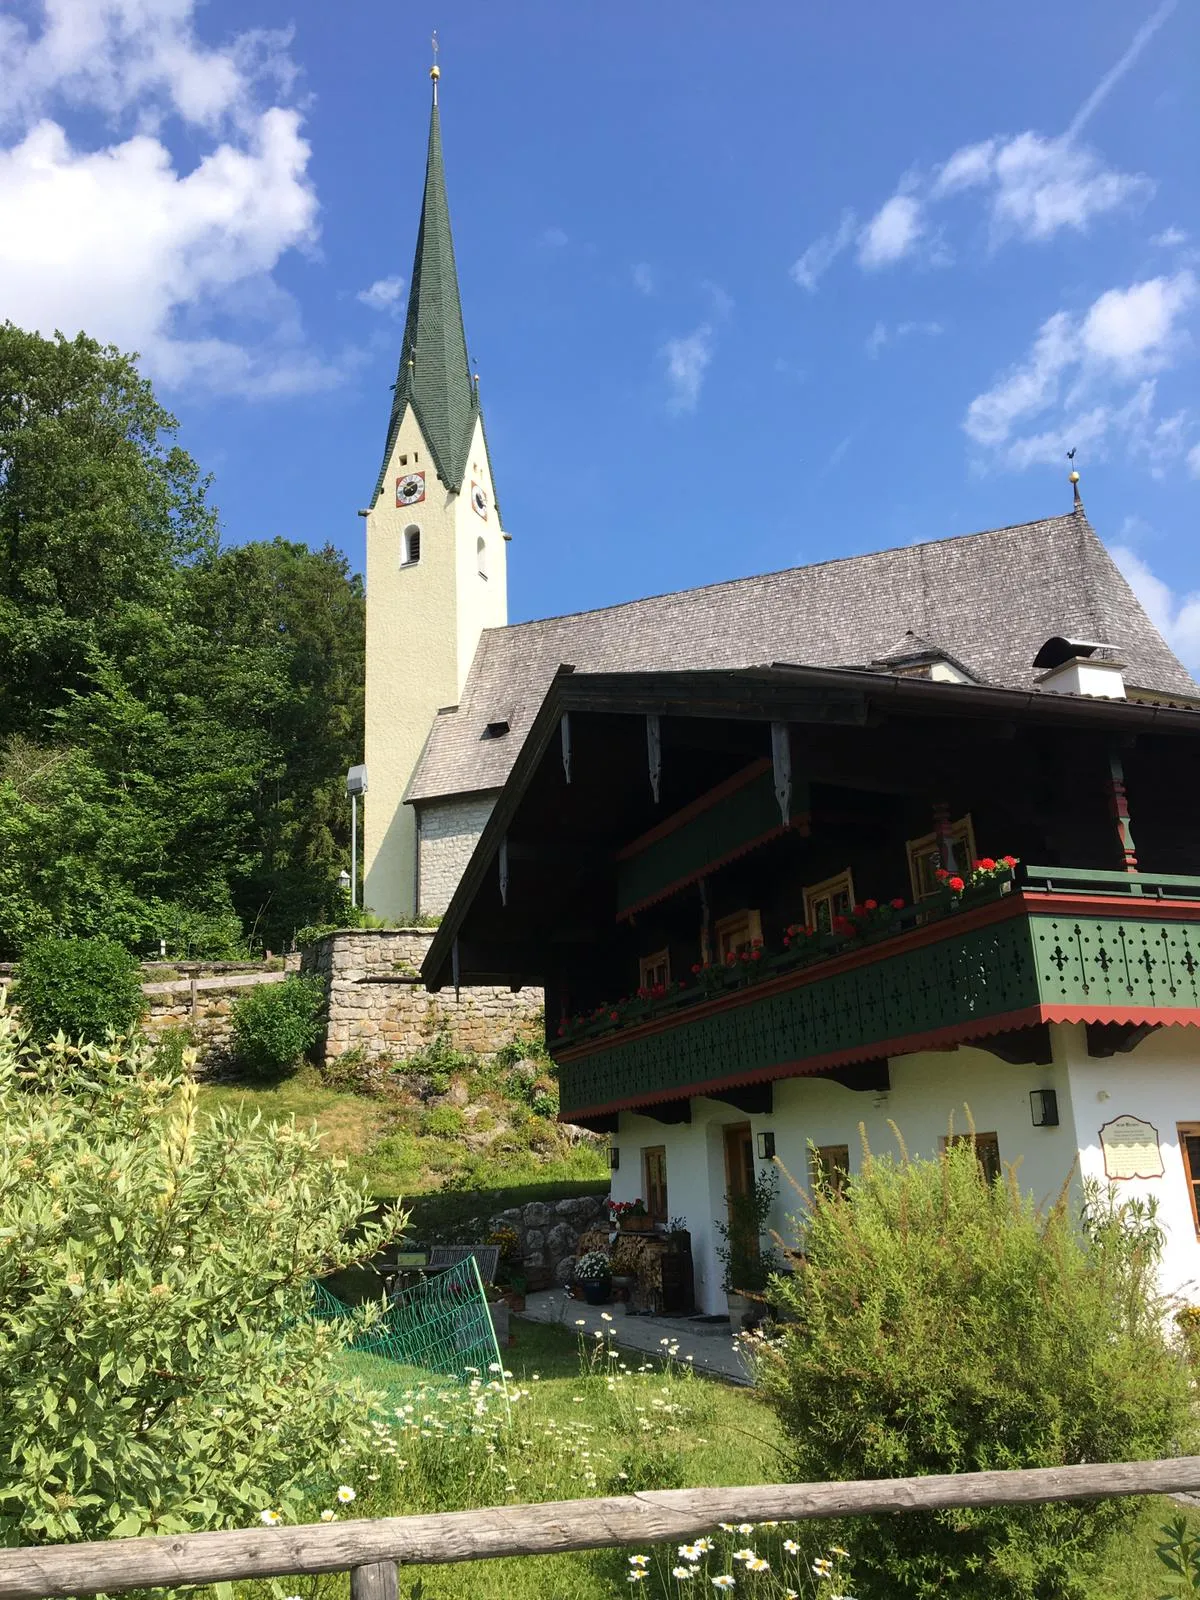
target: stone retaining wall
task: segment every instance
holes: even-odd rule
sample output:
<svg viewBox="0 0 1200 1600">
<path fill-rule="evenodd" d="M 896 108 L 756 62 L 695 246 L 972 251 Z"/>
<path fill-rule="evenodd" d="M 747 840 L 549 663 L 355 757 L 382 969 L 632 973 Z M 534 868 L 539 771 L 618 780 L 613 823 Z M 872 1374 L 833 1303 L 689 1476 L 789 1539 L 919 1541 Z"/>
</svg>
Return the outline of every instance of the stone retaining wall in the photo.
<svg viewBox="0 0 1200 1600">
<path fill-rule="evenodd" d="M 324 1055 L 328 1061 L 357 1048 L 369 1055 L 401 1057 L 421 1051 L 437 1034 L 445 1031 L 455 1049 L 491 1055 L 519 1032 L 531 1030 L 544 1002 L 542 990 L 525 989 L 515 993 L 505 987 L 463 989 L 457 1001 L 452 990 L 432 995 L 419 982 L 419 971 L 434 935 L 431 929 L 410 928 L 391 930 L 343 930 L 326 935 L 303 949 L 301 971 L 320 976 L 326 984 L 329 1006 Z"/>
<path fill-rule="evenodd" d="M 521 1263 L 527 1268 L 548 1270 L 555 1283 L 564 1286 L 571 1281 L 580 1235 L 607 1220 L 608 1195 L 595 1195 L 566 1198 L 555 1202 L 536 1201 L 498 1212 L 487 1220 L 487 1231 L 504 1225 L 511 1228 L 519 1235 Z"/>
</svg>

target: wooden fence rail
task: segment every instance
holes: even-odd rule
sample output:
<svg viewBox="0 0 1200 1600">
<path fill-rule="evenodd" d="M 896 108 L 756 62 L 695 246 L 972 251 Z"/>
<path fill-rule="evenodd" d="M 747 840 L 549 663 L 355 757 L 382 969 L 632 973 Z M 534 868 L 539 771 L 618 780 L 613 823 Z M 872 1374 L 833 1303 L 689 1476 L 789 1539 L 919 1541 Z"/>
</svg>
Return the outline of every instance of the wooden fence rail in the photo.
<svg viewBox="0 0 1200 1600">
<path fill-rule="evenodd" d="M 497 1507 L 459 1512 L 0 1550 L 0 1600 L 27 1600 L 350 1570 L 352 1600 L 396 1600 L 397 1564 L 447 1563 L 517 1555 L 538 1555 L 633 1544 L 640 1546 L 689 1538 L 711 1531 L 719 1522 L 789 1522 L 815 1518 L 1200 1490 L 1200 1456 L 1171 1460 L 864 1481 L 656 1491 L 623 1497 Z"/>
</svg>

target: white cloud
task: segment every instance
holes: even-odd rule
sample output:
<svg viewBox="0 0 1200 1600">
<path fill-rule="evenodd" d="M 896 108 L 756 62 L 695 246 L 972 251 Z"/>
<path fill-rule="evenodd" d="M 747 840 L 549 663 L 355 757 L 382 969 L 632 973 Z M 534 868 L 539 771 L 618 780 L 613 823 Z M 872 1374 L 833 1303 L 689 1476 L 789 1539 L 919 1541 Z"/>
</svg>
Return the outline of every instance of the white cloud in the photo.
<svg viewBox="0 0 1200 1600">
<path fill-rule="evenodd" d="M 976 187 L 991 181 L 994 171 L 996 140 L 990 139 L 979 143 L 960 147 L 937 172 L 931 188 L 932 198 L 938 199 L 966 188 Z"/>
<path fill-rule="evenodd" d="M 858 260 L 861 266 L 869 269 L 891 264 L 912 253 L 923 231 L 920 204 L 911 194 L 896 194 L 889 199 L 863 228 L 859 237 Z"/>
<path fill-rule="evenodd" d="M 690 412 L 695 410 L 707 369 L 712 360 L 713 346 L 712 327 L 705 322 L 688 335 L 668 340 L 662 350 L 669 390 L 668 409 L 675 414 Z"/>
<path fill-rule="evenodd" d="M 713 314 L 717 319 L 722 320 L 730 315 L 735 305 L 735 300 L 724 288 L 711 280 L 703 280 L 701 287 L 709 297 Z"/>
<path fill-rule="evenodd" d="M 847 210 L 843 215 L 836 230 L 815 240 L 793 264 L 790 270 L 792 277 L 797 284 L 811 292 L 815 292 L 821 278 L 829 269 L 840 254 L 853 242 L 857 229 L 857 220 L 853 211 Z"/>
<path fill-rule="evenodd" d="M 46 333 L 84 329 L 97 338 L 141 351 L 146 369 L 167 383 L 195 382 L 250 394 L 289 392 L 334 382 L 342 369 L 308 353 L 294 303 L 270 277 L 287 250 L 311 248 L 317 237 L 317 200 L 307 173 L 310 154 L 296 106 L 266 103 L 264 86 L 286 92 L 294 74 L 281 35 L 247 32 L 215 51 L 194 35 L 193 0 L 41 0 L 39 32 L 9 20 L 0 31 L 0 122 L 11 131 L 0 147 L 0 303 L 16 323 Z M 184 122 L 200 152 L 190 166 L 176 160 L 159 134 L 170 119 Z M 73 139 L 60 119 L 64 112 L 102 112 L 107 136 Z M 86 114 L 79 127 L 96 128 Z"/>
<path fill-rule="evenodd" d="M 1200 668 L 1200 593 L 1192 592 L 1179 598 L 1164 581 L 1159 578 L 1133 549 L 1123 545 L 1112 548 L 1112 557 L 1153 622 L 1186 666 L 1193 670 Z"/>
<path fill-rule="evenodd" d="M 538 242 L 543 248 L 558 250 L 564 248 L 569 242 L 568 235 L 561 227 L 552 225 L 545 228 L 540 235 Z"/>
<path fill-rule="evenodd" d="M 1187 232 L 1175 226 L 1171 226 L 1154 236 L 1150 240 L 1150 245 L 1161 248 L 1173 248 L 1187 243 L 1189 236 Z"/>
<path fill-rule="evenodd" d="M 889 343 L 898 341 L 914 335 L 933 337 L 941 335 L 944 331 L 943 325 L 935 321 L 914 321 L 910 320 L 898 323 L 892 328 L 882 321 L 877 321 L 865 343 L 867 354 L 873 358 Z"/>
<path fill-rule="evenodd" d="M 1082 342 L 1089 355 L 1127 370 L 1138 371 L 1167 364 L 1179 337 L 1177 323 L 1182 312 L 1196 299 L 1197 282 L 1191 271 L 1183 271 L 1172 277 L 1158 277 L 1135 284 L 1124 290 L 1112 289 L 1101 295 L 1088 310 L 1081 329 Z"/>
<path fill-rule="evenodd" d="M 1103 293 L 1080 317 L 1060 310 L 1043 323 L 1026 358 L 1004 373 L 994 386 L 971 401 L 963 425 L 971 441 L 1015 468 L 1056 460 L 1071 446 L 1090 447 L 1101 453 L 1110 441 L 1120 442 L 1131 456 L 1142 459 L 1156 475 L 1186 450 L 1190 419 L 1185 411 L 1161 418 L 1155 414 L 1156 386 L 1151 374 L 1165 368 L 1187 344 L 1184 315 L 1197 300 L 1198 285 L 1192 273 L 1185 270 L 1170 278 L 1161 277 Z M 1054 412 L 1050 425 L 1028 434 L 1023 429 Z"/>
<path fill-rule="evenodd" d="M 1150 195 L 1154 185 L 1145 176 L 1125 174 L 1106 167 L 1095 152 L 1064 139 L 1049 139 L 1027 131 L 998 146 L 995 156 L 991 220 L 995 239 L 1013 235 L 1032 241 L 1046 240 L 1065 227 L 1085 233 L 1094 218 Z"/>
<path fill-rule="evenodd" d="M 657 287 L 653 270 L 648 263 L 642 262 L 632 265 L 631 274 L 633 283 L 638 292 L 647 296 L 653 295 Z"/>
<path fill-rule="evenodd" d="M 1200 478 L 1200 443 L 1196 443 L 1189 451 L 1186 458 L 1188 469 L 1192 476 Z"/>
<path fill-rule="evenodd" d="M 359 301 L 373 310 L 394 313 L 399 309 L 399 304 L 405 288 L 405 279 L 397 274 L 374 281 L 368 288 L 358 292 L 356 297 Z"/>
</svg>

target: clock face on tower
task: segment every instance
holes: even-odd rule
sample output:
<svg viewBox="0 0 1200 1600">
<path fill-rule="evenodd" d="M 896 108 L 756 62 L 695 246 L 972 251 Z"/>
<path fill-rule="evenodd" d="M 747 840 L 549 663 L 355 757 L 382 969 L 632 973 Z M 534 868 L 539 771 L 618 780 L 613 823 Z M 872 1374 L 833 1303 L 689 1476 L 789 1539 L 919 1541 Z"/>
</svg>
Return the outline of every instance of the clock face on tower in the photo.
<svg viewBox="0 0 1200 1600">
<path fill-rule="evenodd" d="M 471 503 L 473 508 L 480 517 L 486 520 L 488 516 L 488 497 L 486 491 L 478 484 L 472 481 L 471 490 Z"/>
<path fill-rule="evenodd" d="M 425 497 L 425 476 L 423 472 L 415 472 L 396 478 L 396 506 L 410 506 L 423 501 Z"/>
</svg>

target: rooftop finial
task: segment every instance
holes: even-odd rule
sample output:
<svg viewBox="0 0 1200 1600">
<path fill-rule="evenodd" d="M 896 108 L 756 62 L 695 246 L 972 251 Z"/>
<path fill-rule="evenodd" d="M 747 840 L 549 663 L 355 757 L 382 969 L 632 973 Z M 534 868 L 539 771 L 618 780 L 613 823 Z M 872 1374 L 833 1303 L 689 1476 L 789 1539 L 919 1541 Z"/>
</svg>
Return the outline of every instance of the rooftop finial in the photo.
<svg viewBox="0 0 1200 1600">
<path fill-rule="evenodd" d="M 439 48 L 436 28 L 431 39 L 433 60 L 430 70 L 430 76 L 433 87 L 433 102 L 435 107 L 438 103 L 438 81 L 440 77 L 440 69 L 438 63 L 438 52 Z"/>
<path fill-rule="evenodd" d="M 1080 475 L 1073 465 L 1068 476 L 1073 488 L 1073 509 L 1082 511 L 1082 502 L 1079 487 Z M 1074 446 L 1067 454 L 1066 459 L 1073 464 L 1076 453 L 1076 449 Z"/>
</svg>

